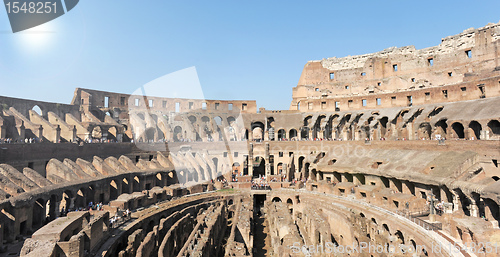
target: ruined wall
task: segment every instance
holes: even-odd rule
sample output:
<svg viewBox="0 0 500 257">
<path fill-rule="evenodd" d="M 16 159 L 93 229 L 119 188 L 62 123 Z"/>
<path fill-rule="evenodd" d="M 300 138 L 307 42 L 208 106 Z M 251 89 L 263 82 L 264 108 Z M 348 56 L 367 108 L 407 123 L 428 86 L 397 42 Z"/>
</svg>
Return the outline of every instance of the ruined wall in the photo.
<svg viewBox="0 0 500 257">
<path fill-rule="evenodd" d="M 499 87 L 500 65 L 499 61 L 500 55 L 498 51 L 500 30 L 500 24 L 489 24 L 483 28 L 466 30 L 460 34 L 444 38 L 440 45 L 418 50 L 413 46 L 389 48 L 377 53 L 339 58 L 329 58 L 318 61 L 310 61 L 305 66 L 297 86 L 293 90 L 293 100 L 290 106 L 290 110 L 299 110 L 303 112 L 329 110 L 353 110 L 383 107 L 418 105 L 426 103 L 438 103 L 477 99 L 487 97 L 494 97 L 500 95 Z"/>
</svg>

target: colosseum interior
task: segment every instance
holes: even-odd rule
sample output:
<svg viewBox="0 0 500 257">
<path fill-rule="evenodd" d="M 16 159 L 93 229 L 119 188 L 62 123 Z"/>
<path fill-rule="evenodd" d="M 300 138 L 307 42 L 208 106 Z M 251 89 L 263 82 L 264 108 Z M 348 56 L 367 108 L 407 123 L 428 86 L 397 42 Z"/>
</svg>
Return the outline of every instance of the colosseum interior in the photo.
<svg viewBox="0 0 500 257">
<path fill-rule="evenodd" d="M 159 256 L 500 256 L 500 167 L 500 26 L 500 22 L 444 38 L 438 46 L 421 49 L 412 46 L 386 49 L 377 53 L 307 62 L 293 94 L 289 110 L 257 109 L 256 101 L 232 101 L 181 99 L 107 92 L 78 88 L 70 105 L 0 96 L 0 249 L 4 256 L 120 256 Z"/>
</svg>

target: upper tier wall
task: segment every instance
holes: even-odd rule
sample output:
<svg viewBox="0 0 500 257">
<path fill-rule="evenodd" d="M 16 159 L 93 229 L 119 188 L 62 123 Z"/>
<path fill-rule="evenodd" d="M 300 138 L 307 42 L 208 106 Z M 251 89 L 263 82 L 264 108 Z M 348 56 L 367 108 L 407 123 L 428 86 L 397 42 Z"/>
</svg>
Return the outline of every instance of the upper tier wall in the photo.
<svg viewBox="0 0 500 257">
<path fill-rule="evenodd" d="M 338 58 L 334 57 L 317 61 L 310 61 L 305 65 L 297 87 L 293 88 L 293 100 L 289 109 L 294 110 L 308 111 L 320 109 L 333 110 L 340 105 L 349 109 L 362 109 L 364 105 L 356 103 L 369 96 L 376 96 L 380 95 L 394 97 L 398 101 L 386 101 L 382 100 L 381 107 L 402 106 L 411 104 L 412 99 L 407 98 L 415 90 L 427 96 L 412 104 L 419 104 L 427 102 L 445 102 L 476 99 L 480 97 L 491 97 L 500 95 L 498 81 L 483 81 L 500 76 L 500 54 L 498 50 L 500 43 L 500 23 L 488 25 L 479 29 L 469 29 L 460 34 L 444 38 L 438 46 L 417 50 L 414 46 L 410 46 L 398 48 L 394 47 L 376 53 Z M 446 98 L 440 88 L 449 87 L 443 90 L 466 92 L 461 87 L 483 86 L 475 88 L 466 88 L 467 94 L 461 93 L 460 97 Z M 352 106 L 347 106 L 342 103 L 352 99 Z"/>
</svg>

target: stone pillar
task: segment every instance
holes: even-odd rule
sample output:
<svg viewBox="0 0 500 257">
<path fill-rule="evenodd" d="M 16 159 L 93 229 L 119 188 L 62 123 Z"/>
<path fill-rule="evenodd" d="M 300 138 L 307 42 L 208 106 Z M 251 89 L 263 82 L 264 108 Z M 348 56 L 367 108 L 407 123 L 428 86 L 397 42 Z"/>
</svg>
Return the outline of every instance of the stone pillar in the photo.
<svg viewBox="0 0 500 257">
<path fill-rule="evenodd" d="M 408 139 L 409 140 L 413 140 L 415 139 L 414 134 L 415 134 L 413 128 L 413 124 L 414 123 L 410 122 L 408 123 L 407 123 Z"/>
<path fill-rule="evenodd" d="M 38 135 L 36 136 L 40 139 L 44 138 L 43 137 L 43 130 L 44 130 L 42 125 L 41 124 L 38 130 Z M 24 136 L 23 137 L 24 139 Z"/>
<path fill-rule="evenodd" d="M 320 139 L 324 139 L 324 130 L 323 129 L 319 131 L 318 139 L 319 138 Z"/>
<path fill-rule="evenodd" d="M 460 196 L 456 193 L 452 191 L 453 197 L 453 212 L 460 211 L 461 207 L 461 203 L 459 197 Z"/>
<path fill-rule="evenodd" d="M 478 217 L 479 215 L 479 209 L 477 203 L 475 199 L 471 198 L 470 201 L 471 202 L 469 206 L 470 212 L 470 216 L 474 217 Z"/>
<path fill-rule="evenodd" d="M 74 125 L 72 131 L 71 141 L 74 142 L 76 142 L 77 138 L 77 132 L 76 125 Z"/>
<path fill-rule="evenodd" d="M 61 135 L 61 130 L 60 125 L 57 125 L 57 127 L 55 131 L 55 142 L 53 143 L 58 143 L 60 141 Z"/>
<path fill-rule="evenodd" d="M 24 122 L 23 120 L 21 126 L 17 127 L 18 132 L 19 136 L 20 139 L 23 140 L 25 139 L 25 129 Z"/>
<path fill-rule="evenodd" d="M 270 147 L 268 142 L 266 142 L 265 145 L 265 163 L 266 161 L 265 167 L 265 171 L 266 177 L 268 180 L 268 176 L 271 175 L 270 153 L 269 152 Z"/>
<path fill-rule="evenodd" d="M 288 167 L 286 163 L 282 165 L 282 171 L 280 175 L 282 175 L 280 176 L 286 175 L 286 181 L 290 181 L 290 176 L 291 172 L 288 172 Z"/>
<path fill-rule="evenodd" d="M 0 126 L 0 138 L 6 138 L 6 127 L 4 126 Z M 0 245 L 1 247 L 1 243 Z"/>
<path fill-rule="evenodd" d="M 313 136 L 313 132 L 312 134 L 313 130 L 311 129 L 309 129 L 309 140 L 313 140 L 314 139 Z"/>
<path fill-rule="evenodd" d="M 253 176 L 253 162 L 254 158 L 253 151 L 253 143 L 250 143 L 249 146 L 248 164 L 248 174 L 251 176 Z"/>
</svg>

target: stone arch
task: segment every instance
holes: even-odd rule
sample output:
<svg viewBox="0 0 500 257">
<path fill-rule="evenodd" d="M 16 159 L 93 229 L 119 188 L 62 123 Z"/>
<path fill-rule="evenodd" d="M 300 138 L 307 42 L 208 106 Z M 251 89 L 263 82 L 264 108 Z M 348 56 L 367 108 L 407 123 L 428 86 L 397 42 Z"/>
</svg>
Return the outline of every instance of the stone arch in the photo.
<svg viewBox="0 0 500 257">
<path fill-rule="evenodd" d="M 313 135 L 312 134 L 313 139 L 318 138 L 319 138 L 320 134 L 318 133 L 320 132 L 322 128 L 321 129 L 322 120 L 327 118 L 325 114 L 320 114 L 322 115 L 319 115 L 314 124 L 312 131 Z"/>
<path fill-rule="evenodd" d="M 283 129 L 279 129 L 278 132 L 278 137 L 277 137 L 279 141 L 285 140 L 286 138 L 286 131 Z"/>
<path fill-rule="evenodd" d="M 92 130 L 91 134 L 92 138 L 97 139 L 101 139 L 103 135 L 103 131 L 101 127 L 99 126 L 95 126 Z"/>
<path fill-rule="evenodd" d="M 395 235 L 397 239 L 399 244 L 405 244 L 405 239 L 403 233 L 399 230 L 398 229 L 395 233 Z"/>
<path fill-rule="evenodd" d="M 444 137 L 447 135 L 447 127 L 448 129 L 447 119 L 442 119 L 435 123 L 436 133 L 437 134 L 439 134 Z"/>
<path fill-rule="evenodd" d="M 304 158 L 304 156 L 300 156 L 298 160 L 299 169 L 298 172 L 301 173 L 303 169 L 304 163 L 305 156 Z"/>
<path fill-rule="evenodd" d="M 83 208 L 87 206 L 87 203 L 85 197 L 85 190 L 84 188 L 80 188 L 76 193 L 75 202 L 75 208 L 83 207 Z"/>
<path fill-rule="evenodd" d="M 253 175 L 255 177 L 259 177 L 259 175 L 264 176 L 266 175 L 265 170 L 266 159 L 261 156 L 257 156 L 256 155 L 254 164 L 258 164 L 258 167 L 254 166 Z"/>
<path fill-rule="evenodd" d="M 33 216 L 32 227 L 36 229 L 44 224 L 46 216 L 46 214 L 45 207 L 46 209 L 45 200 L 42 198 L 38 198 L 33 204 Z"/>
<path fill-rule="evenodd" d="M 385 224 L 382 224 L 383 229 L 386 231 L 390 234 L 390 230 L 388 225 L 384 223 Z"/>
<path fill-rule="evenodd" d="M 175 142 L 179 142 L 183 140 L 181 139 L 184 139 L 183 130 L 181 126 L 177 126 L 174 128 L 173 137 L 173 138 Z"/>
<path fill-rule="evenodd" d="M 288 138 L 291 140 L 296 140 L 297 138 L 297 130 L 293 128 L 291 129 L 290 129 Z"/>
<path fill-rule="evenodd" d="M 301 128 L 301 139 L 309 139 L 309 134 L 310 128 L 306 126 L 305 126 Z"/>
<path fill-rule="evenodd" d="M 214 173 L 217 173 L 218 169 L 218 159 L 219 158 L 216 157 L 212 158 L 212 159 L 215 169 Z"/>
<path fill-rule="evenodd" d="M 492 120 L 487 123 L 488 128 L 492 134 L 490 134 L 490 138 L 500 139 L 500 122 L 497 120 Z"/>
<path fill-rule="evenodd" d="M 385 138 L 388 131 L 387 126 L 387 122 L 388 124 L 389 120 L 387 116 L 385 116 L 379 119 L 380 129 L 380 136 L 383 138 Z"/>
<path fill-rule="evenodd" d="M 232 171 L 237 174 L 240 174 L 241 170 L 241 166 L 239 162 L 234 162 L 232 165 Z"/>
<path fill-rule="evenodd" d="M 279 175 L 283 174 L 283 163 L 281 162 L 280 161 L 277 165 L 277 173 L 275 174 Z"/>
<path fill-rule="evenodd" d="M 109 194 L 110 200 L 114 200 L 118 198 L 119 195 L 118 186 L 115 180 L 111 180 L 110 184 L 109 185 Z"/>
<path fill-rule="evenodd" d="M 470 130 L 472 130 L 472 135 L 468 135 L 468 136 L 470 139 L 473 135 L 475 138 L 476 139 L 481 139 L 480 132 L 481 134 L 482 127 L 480 123 L 474 120 L 470 122 L 468 127 L 469 127 Z"/>
<path fill-rule="evenodd" d="M 464 126 L 459 122 L 454 122 L 451 126 L 451 127 L 455 134 L 457 138 L 462 139 L 466 138 L 465 137 Z"/>
<path fill-rule="evenodd" d="M 277 197 L 274 197 L 272 200 L 272 202 L 282 202 L 281 198 Z"/>
<path fill-rule="evenodd" d="M 219 116 L 217 116 L 213 118 L 214 121 L 217 126 L 222 126 L 222 118 Z"/>
<path fill-rule="evenodd" d="M 304 118 L 303 122 L 303 126 L 309 126 L 313 117 L 312 115 L 308 115 L 308 116 Z"/>
<path fill-rule="evenodd" d="M 431 137 L 432 132 L 432 128 L 430 124 L 428 122 L 424 122 L 420 124 L 418 128 L 418 135 L 419 139 L 423 138 L 426 139 L 430 139 Z"/>
<path fill-rule="evenodd" d="M 140 180 L 138 176 L 134 176 L 133 181 L 133 192 L 139 192 L 141 191 Z"/>
<path fill-rule="evenodd" d="M 287 201 L 287 206 L 288 208 L 290 213 L 292 214 L 293 212 L 293 204 L 294 206 L 293 201 L 291 198 L 288 198 Z"/>
<path fill-rule="evenodd" d="M 123 178 L 121 181 L 121 188 L 122 194 L 125 193 L 131 193 L 129 192 L 130 188 L 130 185 L 128 180 L 126 179 L 128 178 Z"/>
<path fill-rule="evenodd" d="M 252 122 L 251 127 L 252 133 L 252 137 L 254 141 L 264 140 L 264 125 L 262 122 L 258 121 L 259 122 Z"/>
<path fill-rule="evenodd" d="M 38 114 L 38 115 L 43 116 L 44 112 L 43 111 L 39 105 L 35 105 L 30 109 L 33 111 Z"/>
<path fill-rule="evenodd" d="M 65 190 L 62 194 L 60 205 L 60 212 L 63 214 L 67 212 L 68 210 L 69 209 L 74 207 L 74 203 L 71 201 L 75 200 L 73 198 L 73 192 L 70 190 Z"/>
</svg>

